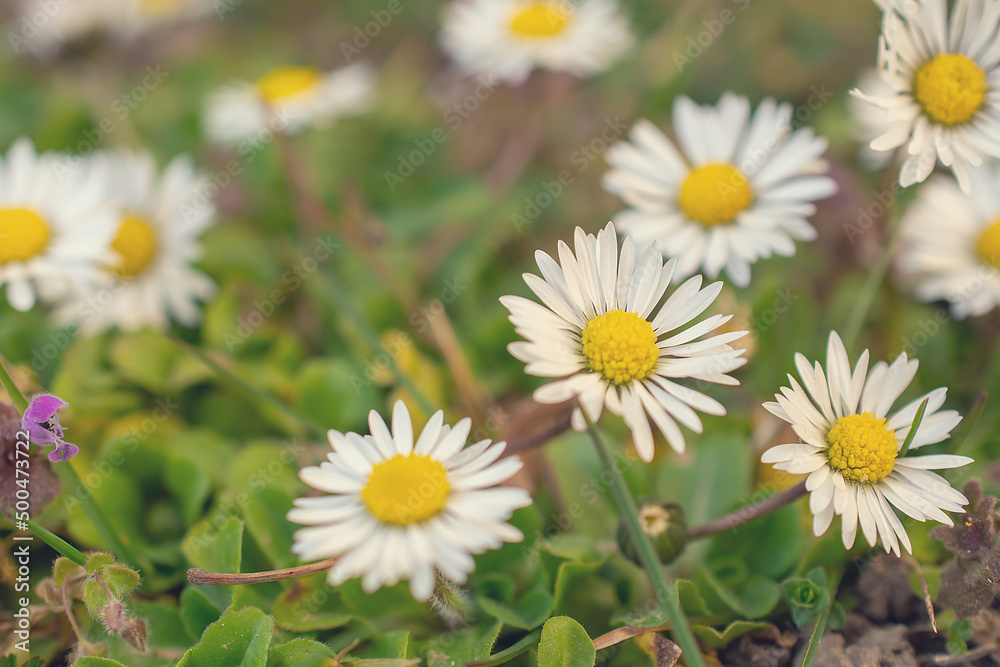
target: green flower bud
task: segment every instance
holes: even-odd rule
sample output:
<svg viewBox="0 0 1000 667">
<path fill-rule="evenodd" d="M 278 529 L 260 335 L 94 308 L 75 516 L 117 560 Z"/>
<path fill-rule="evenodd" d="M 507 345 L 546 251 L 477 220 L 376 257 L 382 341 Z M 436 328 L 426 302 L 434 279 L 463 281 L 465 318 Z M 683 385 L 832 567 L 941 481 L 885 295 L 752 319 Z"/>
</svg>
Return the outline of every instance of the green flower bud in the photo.
<svg viewBox="0 0 1000 667">
<path fill-rule="evenodd" d="M 675 503 L 664 503 L 644 502 L 639 509 L 640 522 L 644 530 L 649 537 L 662 563 L 668 564 L 674 561 L 683 551 L 687 538 L 687 528 L 682 508 Z M 618 530 L 618 543 L 623 555 L 639 565 L 638 553 L 628 527 L 624 522 L 620 522 Z"/>
</svg>

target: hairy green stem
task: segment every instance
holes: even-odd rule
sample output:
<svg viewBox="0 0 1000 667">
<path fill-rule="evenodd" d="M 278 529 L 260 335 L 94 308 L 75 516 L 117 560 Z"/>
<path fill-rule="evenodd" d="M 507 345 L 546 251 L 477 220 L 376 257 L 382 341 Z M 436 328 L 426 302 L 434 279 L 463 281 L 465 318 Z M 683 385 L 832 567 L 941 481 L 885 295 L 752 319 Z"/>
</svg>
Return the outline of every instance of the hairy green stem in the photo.
<svg viewBox="0 0 1000 667">
<path fill-rule="evenodd" d="M 675 637 L 684 654 L 684 660 L 689 667 L 705 667 L 697 644 L 680 606 L 675 587 L 671 582 L 647 534 L 642 528 L 637 506 L 620 471 L 613 464 L 612 454 L 603 433 L 590 419 L 585 410 L 581 409 L 587 422 L 589 433 L 595 445 L 604 468 L 611 473 L 612 481 L 610 490 L 636 545 L 640 561 L 647 573 L 663 610 L 672 624 Z"/>
</svg>

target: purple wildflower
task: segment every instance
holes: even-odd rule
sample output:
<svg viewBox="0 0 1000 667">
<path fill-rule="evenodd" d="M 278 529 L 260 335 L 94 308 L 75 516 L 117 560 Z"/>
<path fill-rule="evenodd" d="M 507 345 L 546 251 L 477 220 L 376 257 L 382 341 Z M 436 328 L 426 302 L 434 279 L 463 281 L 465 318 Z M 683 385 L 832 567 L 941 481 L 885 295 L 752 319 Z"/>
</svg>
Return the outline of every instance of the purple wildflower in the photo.
<svg viewBox="0 0 1000 667">
<path fill-rule="evenodd" d="M 49 453 L 49 460 L 53 462 L 60 462 L 65 461 L 79 453 L 79 449 L 76 445 L 64 441 L 64 428 L 61 424 L 57 413 L 61 409 L 68 406 L 66 402 L 52 394 L 40 394 L 35 396 L 31 403 L 25 411 L 22 421 L 22 429 L 27 432 L 32 442 L 39 445 L 55 444 L 56 448 Z"/>
</svg>

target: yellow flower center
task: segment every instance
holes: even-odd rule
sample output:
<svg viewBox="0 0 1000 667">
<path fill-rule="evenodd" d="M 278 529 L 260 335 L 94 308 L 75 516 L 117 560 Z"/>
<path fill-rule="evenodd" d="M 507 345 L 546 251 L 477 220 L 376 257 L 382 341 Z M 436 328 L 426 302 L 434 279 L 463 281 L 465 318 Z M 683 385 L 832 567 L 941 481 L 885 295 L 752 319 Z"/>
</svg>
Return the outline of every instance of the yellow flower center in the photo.
<svg viewBox="0 0 1000 667">
<path fill-rule="evenodd" d="M 257 81 L 256 85 L 261 96 L 268 102 L 275 102 L 304 92 L 314 87 L 320 78 L 321 74 L 318 70 L 306 67 L 284 67 L 273 71 Z"/>
<path fill-rule="evenodd" d="M 559 34 L 565 29 L 569 17 L 567 13 L 560 11 L 554 3 L 535 3 L 529 5 L 516 14 L 510 23 L 511 30 L 518 35 L 530 37 L 547 37 Z"/>
<path fill-rule="evenodd" d="M 589 359 L 589 370 L 602 373 L 605 379 L 617 385 L 625 385 L 636 379 L 641 380 L 647 377 L 653 370 L 659 357 L 659 350 L 656 344 L 656 337 L 651 323 L 635 314 L 621 310 L 613 310 L 592 319 L 582 332 L 583 353 Z"/>
<path fill-rule="evenodd" d="M 942 54 L 925 63 L 917 70 L 913 83 L 913 96 L 928 117 L 936 123 L 948 126 L 963 124 L 969 122 L 984 103 L 986 90 L 985 75 L 975 62 L 962 54 Z"/>
<path fill-rule="evenodd" d="M 877 419 L 867 412 L 856 415 L 850 415 L 840 418 L 829 431 L 826 439 L 829 446 L 826 452 L 831 467 L 841 472 L 844 478 L 855 482 L 874 484 L 889 475 L 893 470 L 898 448 L 898 444 L 893 431 L 887 428 L 885 418 Z"/>
<path fill-rule="evenodd" d="M 50 231 L 44 220 L 36 213 L 27 209 L 0 209 L 0 263 L 19 261 L 23 262 L 40 253 L 46 246 L 49 240 Z"/>
<path fill-rule="evenodd" d="M 125 218 L 120 227 L 118 233 L 111 246 L 122 258 L 122 265 L 115 269 L 115 273 L 122 277 L 133 277 L 145 270 L 154 257 L 157 246 L 156 237 L 150 224 L 140 217 L 130 216 Z"/>
<path fill-rule="evenodd" d="M 997 219 L 983 234 L 980 238 L 977 244 L 977 251 L 983 261 L 992 266 L 1000 269 L 1000 219 Z"/>
<path fill-rule="evenodd" d="M 184 3 L 179 3 L 175 0 L 143 0 L 140 4 L 141 10 L 148 15 L 157 16 L 168 16 L 173 14 L 180 8 L 176 5 Z"/>
<path fill-rule="evenodd" d="M 728 164 L 709 164 L 694 169 L 690 172 L 681 189 L 680 196 L 680 205 L 688 217 L 706 226 L 731 222 L 739 212 L 745 209 L 751 204 L 753 197 L 749 184 L 739 170 Z"/>
<path fill-rule="evenodd" d="M 398 455 L 375 465 L 367 483 L 360 495 L 373 515 L 385 524 L 407 525 L 424 521 L 439 513 L 445 505 L 450 489 L 445 468 L 441 463 L 426 456 L 412 455 Z"/>
</svg>

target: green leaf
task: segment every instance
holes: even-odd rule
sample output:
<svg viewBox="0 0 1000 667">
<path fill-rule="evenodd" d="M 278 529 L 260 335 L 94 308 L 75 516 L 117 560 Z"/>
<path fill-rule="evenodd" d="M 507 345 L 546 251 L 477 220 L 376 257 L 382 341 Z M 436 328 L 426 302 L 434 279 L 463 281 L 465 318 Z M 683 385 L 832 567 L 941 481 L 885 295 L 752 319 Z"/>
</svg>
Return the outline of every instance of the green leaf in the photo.
<svg viewBox="0 0 1000 667">
<path fill-rule="evenodd" d="M 538 576 L 530 587 L 514 600 L 514 581 L 512 576 L 502 573 L 496 573 L 492 575 L 485 575 L 479 586 L 479 593 L 476 599 L 483 611 L 510 626 L 527 630 L 533 629 L 544 622 L 552 612 L 554 605 L 553 596 L 548 592 L 544 576 Z"/>
<path fill-rule="evenodd" d="M 86 656 L 72 663 L 72 667 L 125 667 L 127 666 L 115 660 L 101 657 Z"/>
<path fill-rule="evenodd" d="M 147 642 L 150 647 L 167 648 L 188 648 L 200 634 L 192 636 L 188 632 L 182 618 L 180 609 L 171 602 L 150 602 L 142 600 L 134 600 L 135 615 L 147 621 L 149 631 Z"/>
<path fill-rule="evenodd" d="M 273 631 L 273 618 L 256 607 L 248 607 L 238 611 L 229 611 L 205 630 L 200 642 L 185 653 L 176 667 L 266 667 L 268 651 Z"/>
<path fill-rule="evenodd" d="M 337 628 L 347 624 L 352 618 L 352 614 L 342 601 L 339 590 L 328 585 L 325 572 L 310 577 L 297 580 L 275 600 L 272 611 L 278 626 L 283 629 L 298 632 L 309 632 Z"/>
<path fill-rule="evenodd" d="M 457 632 L 443 634 L 434 638 L 428 642 L 428 649 L 440 652 L 461 661 L 481 660 L 489 657 L 503 625 L 498 622 L 490 626 L 471 627 Z"/>
<path fill-rule="evenodd" d="M 697 587 L 692 581 L 680 579 L 676 583 L 679 600 L 684 614 L 688 616 L 700 616 L 709 614 L 707 606 Z"/>
<path fill-rule="evenodd" d="M 720 612 L 730 610 L 746 618 L 757 618 L 765 615 L 772 610 L 781 597 L 781 589 L 777 583 L 760 575 L 741 576 L 731 585 L 724 584 L 717 573 L 707 568 L 701 568 L 696 577 L 699 590 L 712 611 Z"/>
<path fill-rule="evenodd" d="M 392 630 L 380 634 L 372 639 L 371 648 L 369 652 L 373 655 L 383 655 L 387 657 L 400 658 L 405 658 L 409 657 L 410 632 L 407 630 Z"/>
<path fill-rule="evenodd" d="M 359 667 L 412 667 L 421 663 L 423 661 L 418 658 L 411 659 L 393 658 L 379 658 L 376 659 L 342 660 L 342 664 L 346 666 Z"/>
<path fill-rule="evenodd" d="M 798 563 L 804 538 L 799 508 L 793 504 L 732 530 L 728 530 L 718 533 L 712 537 L 704 559 L 710 563 L 721 558 L 727 559 L 734 558 L 744 563 L 749 572 L 760 574 L 773 579 L 778 579 L 788 574 Z M 726 510 L 731 511 L 763 499 L 756 494 L 741 503 Z"/>
<path fill-rule="evenodd" d="M 206 592 L 212 587 L 201 588 L 193 586 L 187 586 L 180 595 L 180 614 L 183 625 L 188 634 L 193 638 L 199 638 L 210 624 L 218 620 L 227 606 L 228 602 L 211 599 Z"/>
<path fill-rule="evenodd" d="M 167 489 L 174 498 L 181 510 L 182 519 L 185 525 L 189 525 L 202 513 L 205 503 L 211 492 L 211 481 L 207 473 L 193 461 L 184 458 L 170 457 L 167 462 L 163 475 L 164 483 Z"/>
<path fill-rule="evenodd" d="M 581 624 L 568 616 L 558 616 L 550 619 L 544 624 L 538 649 L 538 663 L 547 667 L 593 667 L 596 660 L 596 652 L 593 642 Z"/>
<path fill-rule="evenodd" d="M 293 498 L 284 490 L 269 487 L 261 489 L 258 495 L 254 497 L 242 507 L 242 513 L 247 529 L 260 549 L 267 557 L 275 568 L 291 567 L 297 564 L 297 558 L 292 554 L 293 534 L 297 527 L 285 518 L 287 513 L 293 506 Z"/>
<path fill-rule="evenodd" d="M 267 667 L 329 667 L 332 658 L 336 657 L 336 652 L 328 646 L 313 640 L 302 638 L 298 638 L 279 645 L 272 646 L 268 654 Z"/>
<path fill-rule="evenodd" d="M 362 371 L 346 359 L 340 358 L 311 359 L 304 365 L 295 380 L 298 393 L 296 408 L 300 413 L 322 425 L 342 427 L 346 425 L 357 424 L 360 415 L 364 415 L 369 408 L 377 403 L 376 389 Z"/>
<path fill-rule="evenodd" d="M 100 567 L 115 564 L 115 559 L 111 554 L 105 553 L 94 553 L 88 560 L 86 567 L 87 574 L 91 575 Z"/>
<path fill-rule="evenodd" d="M 815 568 L 804 577 L 791 578 L 782 583 L 782 590 L 785 598 L 789 605 L 793 620 L 799 627 L 810 626 L 818 614 L 829 607 L 831 603 L 831 598 L 827 584 L 825 574 L 822 568 Z"/>
<path fill-rule="evenodd" d="M 359 579 L 351 579 L 339 586 L 338 590 L 346 608 L 353 614 L 360 617 L 369 619 L 378 618 L 390 613 L 398 614 L 409 618 L 426 619 L 427 610 L 425 606 L 415 601 L 409 590 L 408 584 L 404 582 L 391 587 L 384 587 L 371 594 L 364 592 Z"/>
<path fill-rule="evenodd" d="M 8 655 L 0 658 L 0 667 L 17 667 L 17 657 L 14 655 Z M 45 667 L 45 662 L 40 657 L 34 656 L 24 663 L 21 667 Z"/>
<path fill-rule="evenodd" d="M 15 656 L 11 655 L 0 657 L 0 667 L 17 667 L 16 662 Z"/>
<path fill-rule="evenodd" d="M 192 527 L 185 536 L 181 545 L 184 554 L 192 565 L 207 572 L 224 573 L 236 573 L 240 571 L 244 522 L 235 517 L 229 516 L 220 522 L 217 516 L 214 521 L 210 518 L 203 519 Z"/>
<path fill-rule="evenodd" d="M 737 621 L 730 624 L 721 632 L 709 626 L 695 625 L 691 628 L 693 633 L 702 645 L 709 650 L 719 650 L 741 636 L 750 632 L 759 632 L 768 628 L 770 624 L 763 622 Z"/>
<path fill-rule="evenodd" d="M 158 396 L 169 395 L 173 389 L 168 380 L 180 356 L 179 352 L 162 334 L 152 331 L 144 331 L 139 333 L 120 335 L 113 340 L 109 349 L 109 358 L 114 369 L 129 383 L 143 388 Z"/>
<path fill-rule="evenodd" d="M 65 578 L 72 575 L 85 573 L 85 571 L 81 566 L 66 557 L 60 556 L 55 561 L 53 567 L 53 581 L 56 587 L 61 587 Z"/>
</svg>

